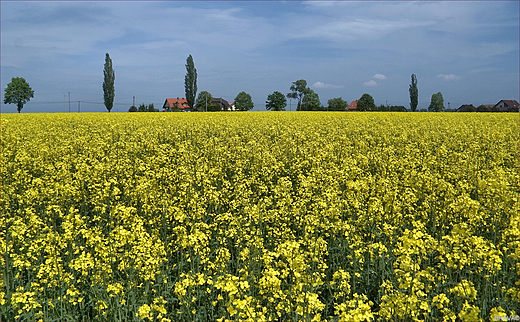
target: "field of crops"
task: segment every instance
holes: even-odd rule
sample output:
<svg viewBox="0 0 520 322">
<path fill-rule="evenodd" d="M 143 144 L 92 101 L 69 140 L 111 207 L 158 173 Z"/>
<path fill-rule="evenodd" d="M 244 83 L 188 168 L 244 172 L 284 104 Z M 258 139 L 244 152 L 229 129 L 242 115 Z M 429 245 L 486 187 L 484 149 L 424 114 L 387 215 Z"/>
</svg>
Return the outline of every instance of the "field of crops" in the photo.
<svg viewBox="0 0 520 322">
<path fill-rule="evenodd" d="M 267 321 L 330 320 L 354 321 L 371 320 L 483 320 L 514 319 L 519 313 L 519 223 L 519 114 L 397 113 L 251 112 L 233 113 L 2 114 L 1 119 L 1 320 L 96 320 L 215 321 L 220 319 Z"/>
</svg>

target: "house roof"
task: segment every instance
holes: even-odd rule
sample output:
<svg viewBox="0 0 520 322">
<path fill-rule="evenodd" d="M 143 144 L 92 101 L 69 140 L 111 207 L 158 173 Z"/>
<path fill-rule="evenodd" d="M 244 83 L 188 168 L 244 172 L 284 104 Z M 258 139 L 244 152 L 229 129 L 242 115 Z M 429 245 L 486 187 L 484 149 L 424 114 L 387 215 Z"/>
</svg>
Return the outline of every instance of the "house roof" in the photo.
<svg viewBox="0 0 520 322">
<path fill-rule="evenodd" d="M 500 100 L 495 106 L 499 105 L 502 102 L 504 102 L 504 105 L 507 107 L 504 109 L 505 108 L 500 109 L 499 107 L 500 110 L 506 110 L 511 108 L 512 109 L 518 109 L 519 107 L 519 103 L 515 100 Z"/>
<path fill-rule="evenodd" d="M 463 112 L 474 111 L 477 109 L 472 105 L 474 104 L 464 104 L 455 110 L 458 112 Z"/>
<path fill-rule="evenodd" d="M 358 100 L 354 100 L 354 102 L 353 100 L 347 108 L 347 110 L 357 110 L 357 104 Z"/>
<path fill-rule="evenodd" d="M 227 109 L 230 106 L 229 101 L 228 103 L 225 99 L 221 98 L 213 98 L 212 103 L 219 103 L 226 107 Z"/>
<path fill-rule="evenodd" d="M 187 99 L 185 98 L 167 98 L 164 104 L 164 107 L 168 102 L 168 106 L 169 104 L 170 108 L 173 108 L 175 103 L 178 103 L 178 107 L 181 109 L 188 109 L 190 108 L 188 104 L 187 103 Z"/>
</svg>

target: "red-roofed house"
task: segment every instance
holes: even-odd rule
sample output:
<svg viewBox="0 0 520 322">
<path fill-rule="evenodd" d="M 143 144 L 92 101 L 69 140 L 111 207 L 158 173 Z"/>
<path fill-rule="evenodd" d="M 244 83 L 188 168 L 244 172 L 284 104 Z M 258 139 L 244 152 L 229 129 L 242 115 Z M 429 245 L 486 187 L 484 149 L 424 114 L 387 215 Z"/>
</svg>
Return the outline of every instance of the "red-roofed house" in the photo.
<svg viewBox="0 0 520 322">
<path fill-rule="evenodd" d="M 357 104 L 358 100 L 354 100 L 354 102 L 353 100 L 347 108 L 348 111 L 353 111 L 357 110 Z"/>
<path fill-rule="evenodd" d="M 177 104 L 177 107 L 182 111 L 192 111 L 192 110 L 187 103 L 187 100 L 184 98 L 167 98 L 164 103 L 163 106 L 163 111 L 172 111 L 174 108 L 175 104 Z"/>
</svg>

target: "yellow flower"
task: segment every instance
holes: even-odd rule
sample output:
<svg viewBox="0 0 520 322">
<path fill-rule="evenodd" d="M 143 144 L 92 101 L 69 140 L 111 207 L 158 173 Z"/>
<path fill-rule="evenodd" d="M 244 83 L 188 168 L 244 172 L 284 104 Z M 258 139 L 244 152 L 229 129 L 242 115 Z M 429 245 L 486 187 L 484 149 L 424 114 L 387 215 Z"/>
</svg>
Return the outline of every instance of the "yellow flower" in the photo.
<svg viewBox="0 0 520 322">
<path fill-rule="evenodd" d="M 477 296 L 477 292 L 473 285 L 473 283 L 464 279 L 456 286 L 450 289 L 450 292 L 455 294 L 462 299 L 475 300 Z"/>
<path fill-rule="evenodd" d="M 444 293 L 443 293 L 436 295 L 432 300 L 432 304 L 434 304 L 438 309 L 442 309 L 442 308 L 450 303 L 450 301 Z"/>
<path fill-rule="evenodd" d="M 490 311 L 490 321 L 508 321 L 508 317 L 504 310 L 501 306 L 497 307 L 493 307 Z"/>
<path fill-rule="evenodd" d="M 215 313 L 223 320 L 440 320 L 505 319 L 502 308 L 515 307 L 519 297 L 520 255 L 518 201 L 520 138 L 517 115 L 506 113 L 480 113 L 466 116 L 459 113 L 264 113 L 119 113 L 2 115 L 0 119 L 2 143 L 0 168 L 2 209 L 9 216 L 0 216 L 0 266 L 8 268 L 0 280 L 0 305 L 13 308 L 13 318 L 31 320 L 60 318 L 117 320 L 132 315 L 137 320 L 166 320 L 215 319 Z M 95 298 L 92 316 L 84 302 L 89 298 Z"/>
<path fill-rule="evenodd" d="M 360 295 L 356 293 L 353 295 L 353 299 L 341 304 L 336 304 L 335 309 L 335 314 L 339 315 L 339 321 L 369 321 L 373 320 L 374 316 L 371 310 L 372 301 L 368 301 L 368 297 L 364 294 Z"/>
<path fill-rule="evenodd" d="M 147 319 L 152 320 L 152 318 L 150 314 L 151 309 L 149 305 L 147 304 L 143 304 L 145 305 L 140 306 L 137 313 L 135 314 L 137 318 L 138 317 L 139 317 L 144 320 Z"/>
<path fill-rule="evenodd" d="M 466 321 L 483 321 L 480 317 L 480 308 L 475 306 L 469 305 L 467 301 L 463 304 L 463 305 L 462 309 L 458 315 L 461 320 Z"/>
</svg>

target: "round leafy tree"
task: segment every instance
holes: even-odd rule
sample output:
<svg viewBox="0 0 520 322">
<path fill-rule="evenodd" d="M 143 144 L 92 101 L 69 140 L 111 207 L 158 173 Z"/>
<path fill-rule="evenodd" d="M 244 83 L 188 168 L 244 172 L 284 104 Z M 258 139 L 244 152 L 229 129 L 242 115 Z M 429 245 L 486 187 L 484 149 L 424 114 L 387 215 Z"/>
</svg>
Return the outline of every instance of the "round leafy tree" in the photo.
<svg viewBox="0 0 520 322">
<path fill-rule="evenodd" d="M 34 92 L 24 78 L 20 77 L 13 77 L 11 82 L 7 86 L 5 90 L 4 100 L 4 104 L 16 104 L 17 106 L 18 113 L 20 113 L 23 107 L 26 103 L 30 101 L 30 98 L 34 98 Z"/>
<path fill-rule="evenodd" d="M 285 111 L 286 105 L 287 105 L 287 101 L 285 97 L 285 95 L 278 91 L 276 91 L 271 94 L 268 95 L 266 103 L 266 108 L 267 110 L 276 111 Z"/>
<path fill-rule="evenodd" d="M 235 98 L 235 105 L 237 110 L 242 111 L 247 111 L 253 109 L 254 105 L 254 104 L 250 95 L 243 91 L 242 90 Z"/>
<path fill-rule="evenodd" d="M 362 111 L 371 111 L 376 109 L 376 108 L 373 97 L 370 95 L 366 93 L 361 96 L 357 103 L 357 110 Z"/>
</svg>

